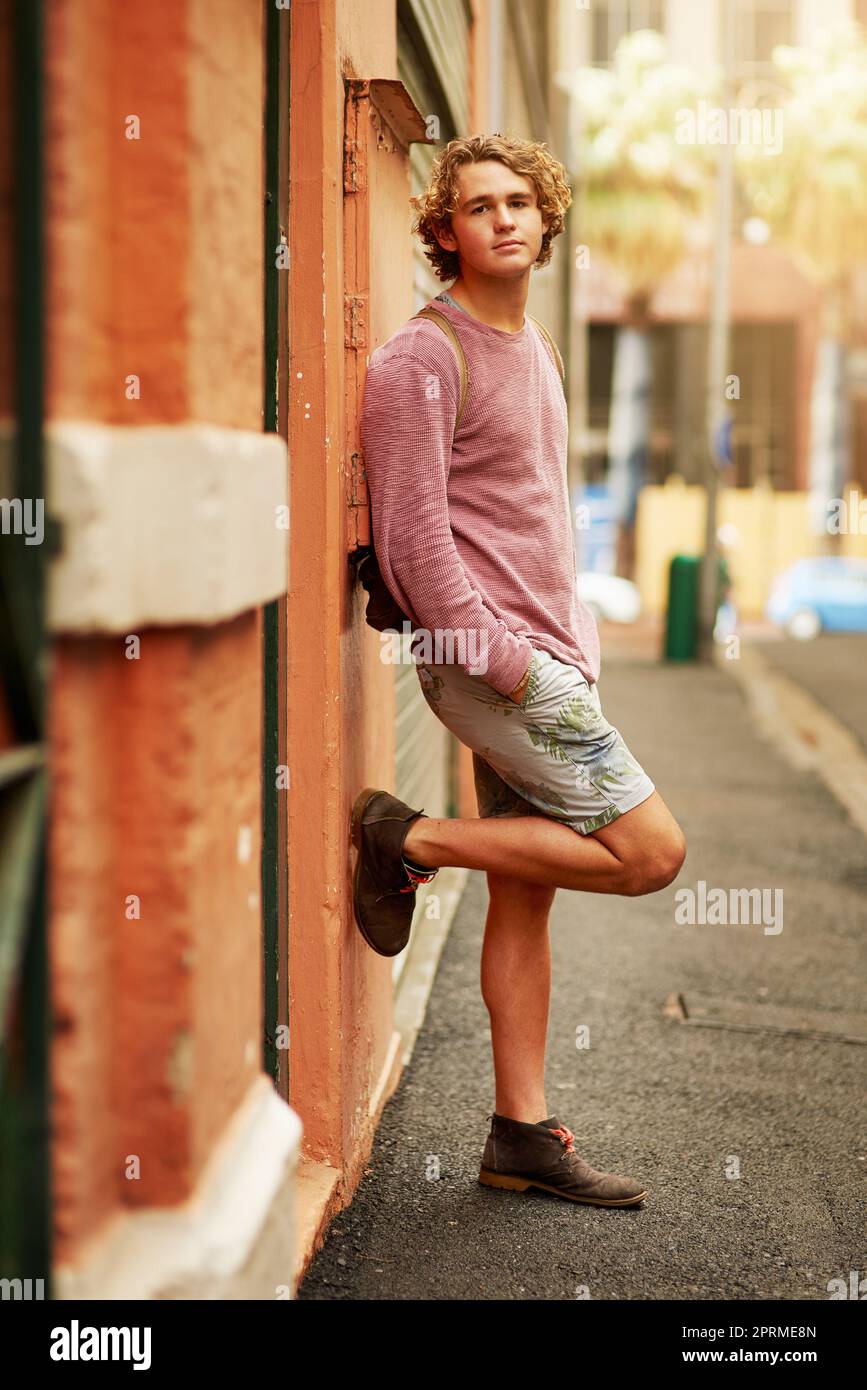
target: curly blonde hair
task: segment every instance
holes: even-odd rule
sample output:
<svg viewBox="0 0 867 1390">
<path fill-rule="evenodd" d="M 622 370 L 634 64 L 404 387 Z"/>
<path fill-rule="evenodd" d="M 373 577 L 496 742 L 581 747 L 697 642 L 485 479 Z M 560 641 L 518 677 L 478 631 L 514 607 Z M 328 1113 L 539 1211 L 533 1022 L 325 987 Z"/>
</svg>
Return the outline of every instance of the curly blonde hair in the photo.
<svg viewBox="0 0 867 1390">
<path fill-rule="evenodd" d="M 440 280 L 454 280 L 461 273 L 458 252 L 444 249 L 436 238 L 435 229 L 451 230 L 451 213 L 457 210 L 457 172 L 463 165 L 488 160 L 498 160 L 517 174 L 527 177 L 534 183 L 542 218 L 551 217 L 535 264 L 541 268 L 548 264 L 551 258 L 553 239 L 565 229 L 565 212 L 573 201 L 564 166 L 553 157 L 544 143 L 528 141 L 497 133 L 487 136 L 458 137 L 450 141 L 434 163 L 428 188 L 424 193 L 409 199 L 416 213 L 412 229 L 427 247 L 425 254 Z"/>
</svg>

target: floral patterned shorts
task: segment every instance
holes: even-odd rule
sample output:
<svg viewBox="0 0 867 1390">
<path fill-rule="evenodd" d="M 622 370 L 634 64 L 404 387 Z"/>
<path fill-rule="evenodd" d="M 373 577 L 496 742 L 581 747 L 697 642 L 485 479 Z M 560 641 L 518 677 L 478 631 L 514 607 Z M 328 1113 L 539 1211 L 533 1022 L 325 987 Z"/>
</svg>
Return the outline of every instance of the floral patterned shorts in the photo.
<svg viewBox="0 0 867 1390">
<path fill-rule="evenodd" d="M 585 835 L 603 827 L 648 798 L 656 787 L 632 755 L 619 732 L 602 715 L 597 685 L 590 685 L 577 668 L 561 662 L 544 650 L 535 649 L 527 687 L 520 705 L 496 691 L 489 684 L 454 664 L 416 662 L 419 680 L 427 703 L 437 718 L 473 751 L 474 776 L 480 817 L 546 815 Z"/>
</svg>

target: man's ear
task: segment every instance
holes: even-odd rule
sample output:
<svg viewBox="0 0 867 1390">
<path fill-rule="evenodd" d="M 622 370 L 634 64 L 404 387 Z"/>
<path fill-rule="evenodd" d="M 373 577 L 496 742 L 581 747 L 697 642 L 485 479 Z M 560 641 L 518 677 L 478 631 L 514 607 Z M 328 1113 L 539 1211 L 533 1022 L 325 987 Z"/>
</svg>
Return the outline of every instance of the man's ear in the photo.
<svg viewBox="0 0 867 1390">
<path fill-rule="evenodd" d="M 434 225 L 433 230 L 435 236 L 441 247 L 445 250 L 453 252 L 457 251 L 457 242 L 455 238 L 450 225 Z"/>
</svg>

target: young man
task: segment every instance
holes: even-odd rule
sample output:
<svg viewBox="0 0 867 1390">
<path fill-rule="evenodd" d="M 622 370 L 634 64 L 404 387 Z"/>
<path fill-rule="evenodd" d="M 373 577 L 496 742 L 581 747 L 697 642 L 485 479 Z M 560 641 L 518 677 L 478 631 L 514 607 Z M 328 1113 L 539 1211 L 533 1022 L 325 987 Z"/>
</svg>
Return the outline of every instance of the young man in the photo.
<svg viewBox="0 0 867 1390">
<path fill-rule="evenodd" d="M 393 956 L 407 944 L 417 888 L 446 864 L 486 870 L 490 896 L 482 958 L 481 989 L 491 1020 L 497 1098 L 479 1180 L 492 1186 L 539 1186 L 576 1201 L 613 1206 L 635 1204 L 648 1195 L 640 1182 L 595 1170 L 574 1153 L 571 1130 L 546 1111 L 544 1065 L 550 986 L 549 911 L 557 888 L 630 895 L 656 891 L 673 881 L 685 857 L 684 836 L 653 784 L 601 711 L 598 693 L 599 643 L 594 618 L 579 599 L 567 482 L 567 413 L 560 374 L 549 344 L 525 314 L 531 268 L 547 264 L 571 199 L 563 168 L 542 145 L 496 136 L 453 140 L 438 159 L 426 194 L 415 200 L 418 232 L 439 277 L 455 282 L 431 303 L 447 317 L 465 350 L 470 388 L 456 429 L 462 379 L 454 346 L 436 323 L 415 317 L 370 356 L 361 426 L 376 552 L 383 578 L 393 598 L 414 623 L 414 654 L 422 687 L 432 712 L 472 750 L 480 820 L 433 819 L 383 790 L 364 789 L 352 809 L 351 836 L 357 851 L 354 903 L 357 925 L 374 950 Z M 460 639 L 444 659 L 437 633 Z"/>
</svg>

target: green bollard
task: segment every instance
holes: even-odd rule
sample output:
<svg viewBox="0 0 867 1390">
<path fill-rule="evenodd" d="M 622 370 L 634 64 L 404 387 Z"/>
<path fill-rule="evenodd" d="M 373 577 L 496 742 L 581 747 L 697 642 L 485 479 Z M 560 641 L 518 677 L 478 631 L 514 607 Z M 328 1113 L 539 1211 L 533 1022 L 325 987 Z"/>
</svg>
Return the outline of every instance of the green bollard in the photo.
<svg viewBox="0 0 867 1390">
<path fill-rule="evenodd" d="M 683 661 L 696 659 L 698 634 L 698 612 L 701 560 L 699 556 L 675 555 L 670 562 L 664 657 L 669 661 Z"/>
</svg>

